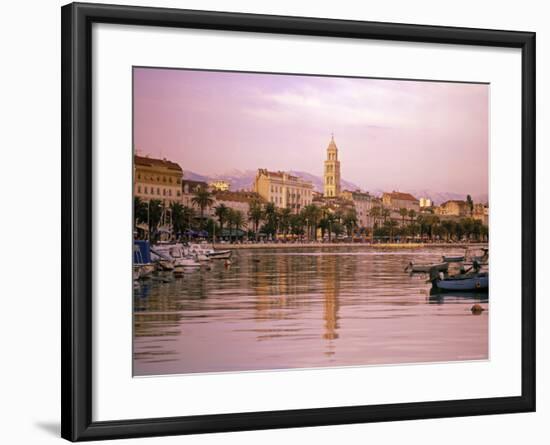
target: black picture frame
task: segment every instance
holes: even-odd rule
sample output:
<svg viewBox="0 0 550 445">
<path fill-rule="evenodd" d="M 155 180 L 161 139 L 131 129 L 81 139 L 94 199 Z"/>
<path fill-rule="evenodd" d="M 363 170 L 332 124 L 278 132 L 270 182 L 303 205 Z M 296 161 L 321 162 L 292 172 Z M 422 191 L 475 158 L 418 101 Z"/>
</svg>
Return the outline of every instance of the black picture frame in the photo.
<svg viewBox="0 0 550 445">
<path fill-rule="evenodd" d="M 278 428 L 491 414 L 535 411 L 535 33 L 509 31 L 293 17 L 95 4 L 74 3 L 62 7 L 62 128 L 62 376 L 62 438 L 75 441 Z M 92 421 L 92 130 L 92 45 L 91 26 L 97 23 L 204 29 L 333 37 L 520 48 L 522 55 L 522 186 L 521 196 L 522 232 L 521 396 L 474 399 L 294 410 L 109 421 Z"/>
</svg>

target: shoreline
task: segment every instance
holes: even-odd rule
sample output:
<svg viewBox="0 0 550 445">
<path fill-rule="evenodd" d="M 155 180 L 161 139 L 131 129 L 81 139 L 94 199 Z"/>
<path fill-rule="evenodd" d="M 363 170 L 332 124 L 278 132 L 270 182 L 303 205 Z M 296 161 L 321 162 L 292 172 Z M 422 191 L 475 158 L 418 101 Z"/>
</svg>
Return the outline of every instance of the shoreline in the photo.
<svg viewBox="0 0 550 445">
<path fill-rule="evenodd" d="M 345 247 L 369 249 L 408 249 L 433 248 L 439 248 L 446 249 L 450 248 L 465 249 L 469 248 L 476 249 L 484 247 L 488 247 L 488 243 L 379 243 L 375 244 L 361 243 L 280 243 L 268 244 L 262 243 L 240 244 L 221 244 L 217 243 L 213 245 L 215 249 L 222 250 L 266 249 L 285 249 L 308 248 L 340 248 Z"/>
</svg>

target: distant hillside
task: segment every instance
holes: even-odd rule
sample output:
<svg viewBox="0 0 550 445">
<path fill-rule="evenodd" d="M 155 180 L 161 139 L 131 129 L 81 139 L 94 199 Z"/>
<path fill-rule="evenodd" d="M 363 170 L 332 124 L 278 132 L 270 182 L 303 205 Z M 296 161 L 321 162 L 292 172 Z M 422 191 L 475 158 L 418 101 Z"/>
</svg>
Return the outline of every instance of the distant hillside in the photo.
<svg viewBox="0 0 550 445">
<path fill-rule="evenodd" d="M 184 170 L 184 178 L 198 181 L 211 182 L 215 180 L 224 180 L 230 183 L 230 190 L 251 190 L 254 180 L 256 174 L 256 170 L 247 170 L 243 171 L 234 169 L 224 173 L 210 176 L 203 175 L 189 170 Z M 466 200 L 466 194 L 462 194 L 450 192 L 441 192 L 424 189 L 419 189 L 415 190 L 399 190 L 410 193 L 417 198 L 429 198 L 437 205 L 449 200 Z M 300 177 L 313 183 L 315 191 L 323 192 L 323 178 L 303 171 L 295 171 L 291 170 L 289 173 Z M 342 190 L 356 190 L 361 188 L 357 185 L 348 181 L 341 180 Z M 488 201 L 488 195 L 471 193 L 474 202 L 484 203 Z M 369 189 L 368 191 L 375 196 L 381 196 L 384 190 L 378 189 Z"/>
</svg>

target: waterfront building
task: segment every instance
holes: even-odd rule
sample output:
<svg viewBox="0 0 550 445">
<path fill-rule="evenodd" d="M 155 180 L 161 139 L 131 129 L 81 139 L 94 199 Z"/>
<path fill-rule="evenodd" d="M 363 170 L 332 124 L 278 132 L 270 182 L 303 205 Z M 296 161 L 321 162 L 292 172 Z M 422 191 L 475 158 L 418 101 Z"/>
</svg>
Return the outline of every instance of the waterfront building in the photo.
<svg viewBox="0 0 550 445">
<path fill-rule="evenodd" d="M 370 213 L 373 206 L 373 197 L 367 192 L 362 192 L 358 190 L 354 191 L 345 190 L 341 192 L 341 197 L 352 202 L 356 212 L 358 225 L 361 228 L 373 228 L 373 219 Z"/>
<path fill-rule="evenodd" d="M 210 213 L 211 217 L 215 218 L 215 208 L 221 204 L 225 205 L 228 208 L 241 212 L 246 220 L 248 220 L 248 214 L 251 202 L 258 201 L 262 206 L 266 202 L 260 195 L 255 192 L 245 191 L 214 191 L 213 196 L 215 200 L 214 204 L 210 209 Z"/>
<path fill-rule="evenodd" d="M 226 181 L 222 180 L 217 180 L 210 183 L 209 186 L 212 191 L 229 191 L 230 187 L 230 183 Z"/>
<path fill-rule="evenodd" d="M 331 140 L 327 148 L 327 158 L 324 162 L 324 196 L 329 198 L 338 197 L 341 191 L 341 185 L 340 162 L 338 159 L 338 149 L 335 143 L 333 134 Z"/>
<path fill-rule="evenodd" d="M 439 215 L 446 216 L 454 216 L 463 217 L 470 216 L 470 210 L 469 206 L 467 202 L 463 200 L 450 200 L 443 203 L 435 209 L 435 213 Z"/>
<path fill-rule="evenodd" d="M 176 163 L 163 159 L 152 158 L 134 155 L 134 196 L 146 201 L 153 199 L 162 201 L 166 207 L 172 202 L 180 202 L 182 193 L 181 189 L 181 185 L 183 174 L 182 168 Z"/>
<path fill-rule="evenodd" d="M 253 186 L 253 190 L 267 202 L 272 202 L 277 208 L 289 208 L 294 213 L 299 213 L 304 206 L 311 204 L 313 196 L 313 184 L 297 176 L 281 171 L 276 172 L 265 169 L 258 169 Z"/>
<path fill-rule="evenodd" d="M 391 193 L 387 192 L 383 193 L 382 198 L 382 202 L 383 206 L 392 210 L 398 210 L 402 208 L 409 210 L 413 210 L 418 213 L 420 210 L 420 205 L 419 201 L 411 194 L 402 192 L 392 191 Z"/>
<path fill-rule="evenodd" d="M 489 208 L 488 204 L 476 203 L 478 204 L 474 204 L 474 208 L 473 210 L 472 217 L 477 220 L 481 221 L 484 225 L 488 225 L 489 215 Z"/>
<path fill-rule="evenodd" d="M 432 207 L 433 203 L 431 199 L 427 198 L 420 198 L 419 203 L 420 208 Z"/>
<path fill-rule="evenodd" d="M 193 204 L 192 200 L 196 192 L 200 189 L 208 189 L 208 184 L 203 181 L 198 181 L 183 179 L 181 182 L 182 197 L 181 202 L 184 206 L 198 208 Z"/>
</svg>

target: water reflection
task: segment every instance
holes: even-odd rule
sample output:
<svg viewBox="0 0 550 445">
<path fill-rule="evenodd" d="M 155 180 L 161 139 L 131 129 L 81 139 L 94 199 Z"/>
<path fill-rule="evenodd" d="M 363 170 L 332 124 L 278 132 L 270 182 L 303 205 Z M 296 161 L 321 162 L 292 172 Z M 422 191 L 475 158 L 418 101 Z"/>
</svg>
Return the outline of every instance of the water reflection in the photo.
<svg viewBox="0 0 550 445">
<path fill-rule="evenodd" d="M 487 294 L 431 295 L 424 278 L 403 273 L 403 267 L 411 261 L 436 261 L 442 253 L 437 249 L 377 252 L 358 247 L 341 249 L 247 250 L 236 251 L 231 267 L 225 267 L 223 262 L 214 262 L 211 269 L 192 272 L 177 280 L 168 275 L 137 285 L 134 291 L 134 374 L 139 375 L 252 370 L 458 360 L 487 358 L 488 316 Z M 481 304 L 485 310 L 481 315 L 473 317 L 470 308 L 474 303 Z"/>
</svg>

